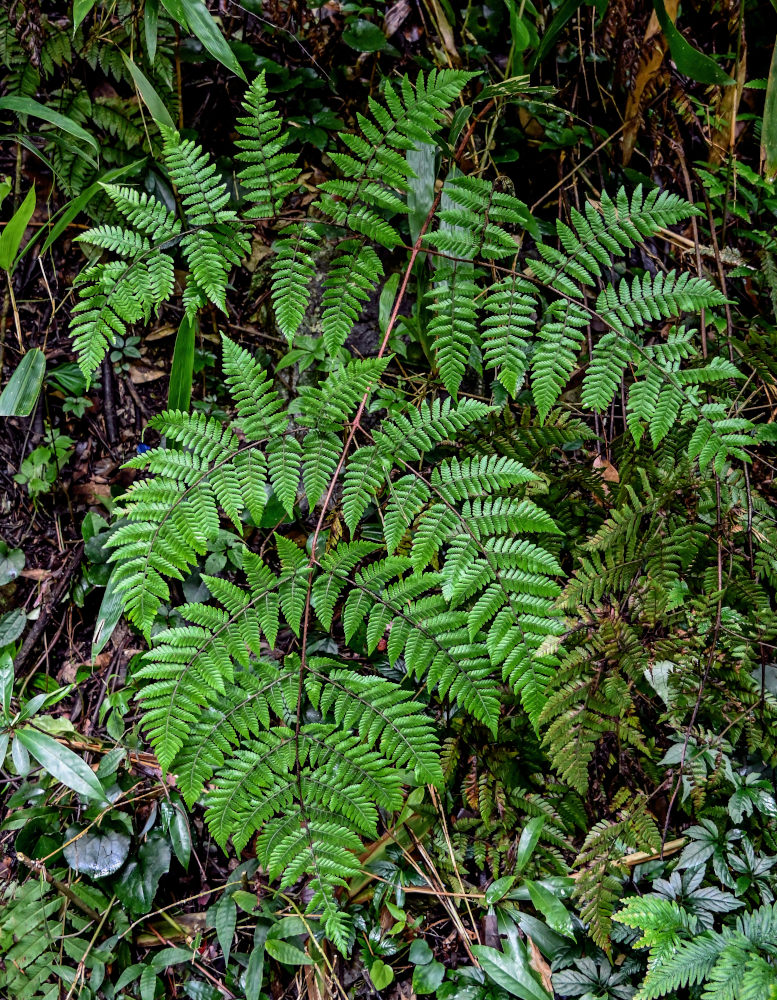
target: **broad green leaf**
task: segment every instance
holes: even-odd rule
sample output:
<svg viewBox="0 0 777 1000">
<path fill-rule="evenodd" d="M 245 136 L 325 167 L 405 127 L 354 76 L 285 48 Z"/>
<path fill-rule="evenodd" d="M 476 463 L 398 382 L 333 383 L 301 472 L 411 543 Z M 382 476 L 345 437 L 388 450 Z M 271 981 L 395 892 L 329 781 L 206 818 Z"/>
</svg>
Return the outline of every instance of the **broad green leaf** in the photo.
<svg viewBox="0 0 777 1000">
<path fill-rule="evenodd" d="M 532 855 L 538 841 L 545 821 L 545 817 L 539 816 L 528 821 L 521 834 L 517 847 L 515 867 L 516 872 L 521 872 L 527 865 Z"/>
<path fill-rule="evenodd" d="M 215 908 L 214 924 L 219 944 L 223 953 L 225 967 L 229 961 L 229 956 L 237 922 L 237 907 L 230 895 L 224 894 Z"/>
<path fill-rule="evenodd" d="M 13 216 L 5 226 L 0 236 L 0 266 L 6 270 L 11 271 L 23 237 L 30 219 L 34 211 L 36 203 L 35 188 L 33 186 Z"/>
<path fill-rule="evenodd" d="M 419 995 L 426 995 L 434 993 L 440 985 L 445 975 L 445 968 L 442 963 L 435 960 L 428 964 L 416 966 L 413 973 L 412 984 L 413 992 Z"/>
<path fill-rule="evenodd" d="M 70 749 L 64 746 L 48 735 L 26 727 L 17 733 L 17 737 L 29 752 L 50 775 L 80 795 L 103 802 L 107 801 L 103 788 L 93 771 L 85 761 Z"/>
<path fill-rule="evenodd" d="M 100 152 L 97 140 L 82 127 L 64 115 L 28 97 L 7 96 L 0 99 L 0 111 L 7 110 L 17 115 L 30 115 L 45 121 L 91 146 L 95 151 Z"/>
<path fill-rule="evenodd" d="M 24 568 L 25 564 L 25 554 L 20 548 L 9 549 L 6 543 L 0 540 L 0 587 L 16 579 Z"/>
<path fill-rule="evenodd" d="M 171 966 L 191 961 L 194 956 L 191 949 L 187 949 L 176 947 L 167 947 L 154 954 L 151 960 L 151 967 L 158 973 Z"/>
<path fill-rule="evenodd" d="M 409 953 L 409 961 L 415 965 L 426 965 L 433 961 L 434 956 L 431 948 L 424 938 L 417 938 L 412 942 Z"/>
<path fill-rule="evenodd" d="M 383 31 L 379 26 L 364 18 L 357 18 L 349 23 L 342 35 L 342 40 L 353 49 L 360 52 L 373 52 L 380 51 L 386 47 L 388 43 Z"/>
<path fill-rule="evenodd" d="M 63 848 L 63 854 L 67 862 L 74 871 L 97 879 L 109 876 L 119 870 L 126 860 L 129 854 L 131 838 L 122 831 L 103 827 L 99 829 L 95 827 L 89 828 L 79 837 L 80 828 L 71 825 L 66 831 L 66 841 L 73 841 Z"/>
<path fill-rule="evenodd" d="M 140 1000 L 154 1000 L 154 996 L 156 988 L 157 979 L 157 975 L 152 965 L 147 965 L 141 974 L 139 984 Z"/>
<path fill-rule="evenodd" d="M 274 938 L 268 938 L 265 943 L 265 949 L 270 956 L 283 964 L 292 966 L 305 965 L 314 965 L 313 960 L 307 953 L 286 941 Z"/>
<path fill-rule="evenodd" d="M 491 947 L 473 945 L 472 950 L 488 977 L 495 983 L 520 1000 L 551 1000 L 550 996 L 532 973 L 526 949 L 522 942 L 516 940 L 510 955 Z"/>
<path fill-rule="evenodd" d="M 11 733 L 8 730 L 0 732 L 0 768 L 3 768 L 4 761 L 6 756 Z"/>
<path fill-rule="evenodd" d="M 188 412 L 190 406 L 195 348 L 195 339 L 197 328 L 197 318 L 184 315 L 176 337 L 168 391 L 168 409 Z"/>
<path fill-rule="evenodd" d="M 491 905 L 504 897 L 504 896 L 512 887 L 516 880 L 516 875 L 508 875 L 494 881 L 486 890 L 485 898 L 488 905 Z"/>
<path fill-rule="evenodd" d="M 679 72 L 701 83 L 722 86 L 734 85 L 735 81 L 723 71 L 717 63 L 687 42 L 666 12 L 664 0 L 653 0 L 654 10 L 669 47 L 671 56 Z"/>
<path fill-rule="evenodd" d="M 369 972 L 370 978 L 375 989 L 379 991 L 388 987 L 394 980 L 394 969 L 378 958 L 370 967 Z"/>
<path fill-rule="evenodd" d="M 17 772 L 20 777 L 26 777 L 31 767 L 30 755 L 26 748 L 19 738 L 18 732 L 12 742 L 11 751 L 11 755 L 14 766 Z"/>
<path fill-rule="evenodd" d="M 256 908 L 258 901 L 257 894 L 238 889 L 231 895 L 233 900 L 245 913 L 252 913 Z"/>
<path fill-rule="evenodd" d="M 41 348 L 32 348 L 25 353 L 0 396 L 0 416 L 30 416 L 37 402 L 45 375 L 46 359 Z"/>
<path fill-rule="evenodd" d="M 175 128 L 173 120 L 163 102 L 152 85 L 133 61 L 126 54 L 122 53 L 123 58 L 141 97 L 156 122 L 171 129 Z"/>
<path fill-rule="evenodd" d="M 6 613 L 0 617 L 0 648 L 7 646 L 16 641 L 21 635 L 26 625 L 27 617 L 23 608 L 17 607 Z"/>
<path fill-rule="evenodd" d="M 96 4 L 96 0 L 74 0 L 73 9 L 73 30 L 77 29 L 80 24 Z"/>
<path fill-rule="evenodd" d="M 214 58 L 242 79 L 247 82 L 245 74 L 233 52 L 202 0 L 162 0 L 163 4 L 171 16 L 181 25 L 191 31 Z"/>
<path fill-rule="evenodd" d="M 532 904 L 545 918 L 551 929 L 566 937 L 574 939 L 574 932 L 572 918 L 569 912 L 560 900 L 549 890 L 539 883 L 527 879 L 526 884 L 528 888 Z"/>
<path fill-rule="evenodd" d="M 152 906 L 160 878 L 169 870 L 171 855 L 169 844 L 161 831 L 153 830 L 139 849 L 136 857 L 128 862 L 114 888 L 115 894 L 128 910 L 135 914 L 148 913 Z"/>
<path fill-rule="evenodd" d="M 765 99 L 761 139 L 765 164 L 765 179 L 772 182 L 777 174 L 777 42 L 774 43 Z"/>
<path fill-rule="evenodd" d="M 304 921 L 298 916 L 288 916 L 274 922 L 268 932 L 268 939 L 284 939 L 296 936 L 307 934 L 307 927 Z"/>
</svg>

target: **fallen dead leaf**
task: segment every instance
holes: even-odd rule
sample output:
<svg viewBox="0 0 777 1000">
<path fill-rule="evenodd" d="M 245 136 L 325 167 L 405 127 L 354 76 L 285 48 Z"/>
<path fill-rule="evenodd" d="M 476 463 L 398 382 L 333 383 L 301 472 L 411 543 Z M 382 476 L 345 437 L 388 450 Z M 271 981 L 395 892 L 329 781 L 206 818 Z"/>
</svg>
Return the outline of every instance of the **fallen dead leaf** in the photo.
<svg viewBox="0 0 777 1000">
<path fill-rule="evenodd" d="M 141 384 L 157 380 L 167 375 L 167 370 L 140 363 L 142 364 L 131 364 L 129 368 L 130 378 L 134 384 Z"/>
<path fill-rule="evenodd" d="M 653 12 L 649 21 L 642 44 L 642 57 L 629 94 L 624 115 L 625 123 L 623 134 L 622 163 L 627 166 L 633 153 L 638 133 L 642 123 L 642 110 L 646 99 L 654 88 L 655 83 L 661 72 L 668 46 L 658 21 L 657 15 Z M 666 0 L 665 5 L 666 14 L 673 23 L 677 19 L 678 0 Z"/>
<path fill-rule="evenodd" d="M 540 975 L 543 985 L 551 996 L 553 995 L 553 990 L 551 970 L 550 966 L 544 958 L 532 938 L 527 936 L 531 954 L 530 963 L 533 969 Z"/>
<path fill-rule="evenodd" d="M 593 469 L 601 469 L 603 478 L 606 483 L 619 483 L 619 473 L 613 464 L 607 459 L 601 456 L 597 456 L 594 460 L 593 465 Z"/>
<path fill-rule="evenodd" d="M 177 327 L 171 324 L 163 324 L 153 330 L 144 336 L 144 341 L 155 341 L 163 339 L 177 333 Z"/>
</svg>

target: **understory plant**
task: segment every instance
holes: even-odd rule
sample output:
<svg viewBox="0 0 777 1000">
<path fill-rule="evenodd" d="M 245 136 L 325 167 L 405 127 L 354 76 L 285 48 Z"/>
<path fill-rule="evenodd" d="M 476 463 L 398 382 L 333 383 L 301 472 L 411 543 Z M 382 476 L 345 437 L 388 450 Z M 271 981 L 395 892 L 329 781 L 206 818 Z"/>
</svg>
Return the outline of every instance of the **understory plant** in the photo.
<svg viewBox="0 0 777 1000">
<path fill-rule="evenodd" d="M 146 473 L 121 500 L 119 526 L 110 538 L 113 591 L 150 646 L 134 676 L 145 733 L 164 772 L 173 773 L 189 808 L 202 799 L 215 841 L 240 853 L 253 837 L 258 862 L 284 892 L 306 885 L 305 905 L 340 951 L 350 952 L 356 931 L 346 903 L 364 851 L 393 825 L 409 789 L 429 786 L 437 796 L 462 776 L 456 733 L 475 732 L 479 743 L 509 747 L 515 718 L 540 761 L 543 747 L 560 783 L 547 828 L 585 829 L 573 890 L 582 923 L 605 956 L 612 957 L 613 917 L 634 852 L 658 853 L 683 805 L 691 737 L 712 747 L 720 730 L 738 752 L 775 760 L 775 703 L 759 669 L 774 629 L 777 536 L 770 508 L 749 468 L 776 437 L 755 399 L 772 370 L 732 333 L 732 298 L 702 273 L 664 269 L 650 248 L 700 212 L 672 191 L 639 187 L 600 193 L 552 225 L 537 221 L 522 201 L 465 166 L 466 118 L 452 112 L 472 78 L 452 68 L 387 83 L 331 155 L 340 176 L 321 182 L 305 217 L 287 226 L 282 211 L 299 183 L 292 137 L 270 100 L 262 74 L 248 87 L 236 129 L 237 203 L 210 157 L 193 141 L 162 123 L 162 160 L 177 194 L 175 210 L 137 187 L 105 184 L 117 221 L 95 226 L 78 239 L 96 254 L 80 275 L 71 329 L 83 374 L 90 379 L 112 344 L 176 296 L 176 269 L 187 274 L 180 302 L 187 322 L 213 308 L 224 313 L 221 367 L 232 413 L 229 419 L 171 408 L 149 421 L 155 444 L 127 464 Z M 250 249 L 249 230 L 258 223 L 275 233 L 268 277 L 275 321 L 291 348 L 314 327 L 326 355 L 318 369 L 288 383 L 229 334 L 227 283 Z M 420 392 L 406 391 L 388 346 L 417 332 L 432 365 Z M 477 776 L 471 800 L 486 828 L 507 807 L 494 771 Z M 644 996 L 700 980 L 703 973 L 657 973 L 656 956 L 666 943 L 663 930 L 641 942 L 653 948 Z M 349 337 L 366 304 L 381 298 L 381 336 L 367 356 L 349 348 Z M 705 971 L 730 962 L 729 932 L 706 930 Z M 204 558 L 226 531 L 236 571 L 207 572 Z M 688 732 L 666 778 L 660 776 L 666 741 L 665 733 Z M 621 921 L 649 932 L 655 913 L 633 902 Z M 732 934 L 761 936 L 770 914 L 758 909 Z M 177 585 L 198 571 L 203 599 L 181 601 Z M 541 809 L 528 790 L 508 805 L 518 813 Z M 515 856 L 492 854 L 492 872 L 510 876 Z M 423 155 L 435 170 L 423 191 L 413 166 Z M 774 954 L 766 949 L 753 976 L 773 971 Z M 663 821 L 651 796 L 667 780 Z M 586 816 L 582 797 L 602 805 L 604 817 Z M 571 841 L 555 834 L 559 869 Z M 579 458 L 596 450 L 592 468 Z"/>
</svg>

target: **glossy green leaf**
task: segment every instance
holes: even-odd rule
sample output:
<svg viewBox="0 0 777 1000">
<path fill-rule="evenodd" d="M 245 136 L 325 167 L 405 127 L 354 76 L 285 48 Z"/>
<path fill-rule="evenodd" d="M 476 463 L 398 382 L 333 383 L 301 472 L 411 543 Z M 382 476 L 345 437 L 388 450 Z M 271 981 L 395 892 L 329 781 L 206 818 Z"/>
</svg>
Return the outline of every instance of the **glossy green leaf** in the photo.
<svg viewBox="0 0 777 1000">
<path fill-rule="evenodd" d="M 407 199 L 409 213 L 408 222 L 410 233 L 410 241 L 414 246 L 434 201 L 435 192 L 437 148 L 431 143 L 418 143 L 406 152 L 406 159 L 415 176 L 409 179 L 410 190 Z"/>
<path fill-rule="evenodd" d="M 136 857 L 128 862 L 114 888 L 115 894 L 128 910 L 136 914 L 144 914 L 150 911 L 160 878 L 170 869 L 171 851 L 166 838 L 161 831 L 153 830 L 139 849 Z"/>
<path fill-rule="evenodd" d="M 13 216 L 5 226 L 0 234 L 0 266 L 6 270 L 12 270 L 25 231 L 35 208 L 36 202 L 35 190 L 33 186 Z"/>
<path fill-rule="evenodd" d="M 95 799 L 102 802 L 107 801 L 102 785 L 88 764 L 73 751 L 59 743 L 49 735 L 26 727 L 17 733 L 17 738 L 44 769 L 57 780 L 85 798 Z"/>
<path fill-rule="evenodd" d="M 73 9 L 73 29 L 76 29 L 96 4 L 96 0 L 74 0 Z"/>
<path fill-rule="evenodd" d="M 24 568 L 26 559 L 23 550 L 18 548 L 10 549 L 4 541 L 0 540 L 0 587 L 16 579 Z"/>
<path fill-rule="evenodd" d="M 286 941 L 274 938 L 268 938 L 265 943 L 265 948 L 267 952 L 271 957 L 285 965 L 297 966 L 302 965 L 314 965 L 313 960 L 307 953 Z"/>
<path fill-rule="evenodd" d="M 495 880 L 486 890 L 485 898 L 488 905 L 491 905 L 504 897 L 504 896 L 512 887 L 516 880 L 516 875 L 509 875 Z"/>
<path fill-rule="evenodd" d="M 385 35 L 379 26 L 364 18 L 357 18 L 349 23 L 342 36 L 342 40 L 353 49 L 360 52 L 375 52 L 384 49 L 388 43 Z"/>
<path fill-rule="evenodd" d="M 516 852 L 515 872 L 521 872 L 526 867 L 532 855 L 538 841 L 545 822 L 545 817 L 537 816 L 528 821 L 521 834 Z"/>
<path fill-rule="evenodd" d="M 193 375 L 197 318 L 185 315 L 179 327 L 175 343 L 168 392 L 168 409 L 188 412 L 190 406 Z"/>
<path fill-rule="evenodd" d="M 179 799 L 174 797 L 169 801 L 162 802 L 160 810 L 163 828 L 169 835 L 172 846 L 177 859 L 184 869 L 188 868 L 191 853 L 192 839 L 187 815 Z"/>
<path fill-rule="evenodd" d="M 81 126 L 66 116 L 28 97 L 9 96 L 0 98 L 0 111 L 5 110 L 10 111 L 17 115 L 29 115 L 47 122 L 91 146 L 98 153 L 99 147 L 96 139 Z"/>
<path fill-rule="evenodd" d="M 172 17 L 195 35 L 209 53 L 219 62 L 246 82 L 246 76 L 235 55 L 202 0 L 161 0 L 164 6 Z"/>
<path fill-rule="evenodd" d="M 566 937 L 574 939 L 574 932 L 572 918 L 570 913 L 556 895 L 539 883 L 527 879 L 526 884 L 528 888 L 532 904 L 544 917 L 551 929 Z"/>
<path fill-rule="evenodd" d="M 520 1000 L 551 1000 L 550 996 L 536 978 L 531 969 L 526 949 L 522 942 L 515 940 L 510 955 L 491 947 L 473 945 L 472 950 L 488 977 L 495 983 Z"/>
<path fill-rule="evenodd" d="M 163 102 L 150 82 L 134 62 L 126 54 L 122 53 L 125 64 L 141 97 L 155 121 L 159 124 L 172 129 L 175 127 L 173 120 Z"/>
<path fill-rule="evenodd" d="M 19 734 L 17 732 L 11 746 L 11 756 L 14 767 L 20 777 L 26 777 L 31 767 L 31 762 L 29 752 L 19 738 Z"/>
<path fill-rule="evenodd" d="M 65 838 L 68 842 L 63 849 L 63 854 L 67 862 L 74 871 L 97 879 L 109 876 L 119 870 L 126 860 L 129 854 L 131 839 L 124 831 L 108 828 L 87 827 L 80 837 L 81 830 L 74 825 L 66 830 Z"/>
<path fill-rule="evenodd" d="M 669 47 L 671 56 L 679 72 L 701 83 L 722 86 L 734 85 L 735 81 L 723 71 L 715 61 L 688 43 L 667 14 L 663 0 L 653 0 L 654 10 Z"/>
<path fill-rule="evenodd" d="M 32 348 L 25 353 L 0 396 L 0 416 L 29 416 L 33 411 L 39 397 L 45 373 L 46 359 L 41 348 Z"/>
</svg>

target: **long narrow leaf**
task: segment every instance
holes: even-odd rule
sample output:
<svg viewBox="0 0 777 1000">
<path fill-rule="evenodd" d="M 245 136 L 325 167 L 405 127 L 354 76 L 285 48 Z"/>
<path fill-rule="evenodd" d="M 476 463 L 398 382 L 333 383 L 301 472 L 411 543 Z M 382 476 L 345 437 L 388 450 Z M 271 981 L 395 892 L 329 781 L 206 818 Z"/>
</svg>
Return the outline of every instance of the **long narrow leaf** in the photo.
<svg viewBox="0 0 777 1000">
<path fill-rule="evenodd" d="M 45 372 L 46 360 L 43 351 L 38 348 L 33 348 L 25 353 L 5 388 L 0 396 L 0 416 L 30 416 L 38 400 Z"/>
<path fill-rule="evenodd" d="M 91 768 L 75 753 L 48 735 L 30 728 L 25 728 L 17 731 L 17 738 L 25 748 L 50 775 L 80 795 L 103 802 L 107 801 L 104 790 Z"/>
<path fill-rule="evenodd" d="M 0 268 L 11 271 L 23 236 L 36 205 L 35 190 L 33 186 L 22 203 L 4 228 L 0 236 Z"/>
<path fill-rule="evenodd" d="M 55 126 L 90 145 L 95 151 L 100 152 L 97 140 L 82 127 L 66 116 L 48 107 L 29 97 L 9 96 L 0 98 L 0 110 L 8 110 L 17 115 L 30 115 L 45 121 Z"/>
</svg>

